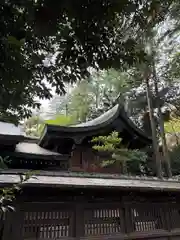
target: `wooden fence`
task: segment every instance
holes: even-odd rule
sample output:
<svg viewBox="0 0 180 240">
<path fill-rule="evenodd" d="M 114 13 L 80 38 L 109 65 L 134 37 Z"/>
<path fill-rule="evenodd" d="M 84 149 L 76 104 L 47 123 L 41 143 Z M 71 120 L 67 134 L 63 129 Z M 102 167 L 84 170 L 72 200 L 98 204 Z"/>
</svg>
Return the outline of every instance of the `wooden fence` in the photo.
<svg viewBox="0 0 180 240">
<path fill-rule="evenodd" d="M 12 240 L 16 239 L 21 240 L 36 240 L 69 239 L 110 239 L 114 240 L 119 239 L 127 239 L 131 240 L 135 239 L 170 240 L 175 240 L 180 239 L 180 205 L 175 203 L 120 203 L 114 202 L 103 204 L 105 203 L 83 203 L 79 202 L 73 203 L 59 203 L 55 202 L 47 203 L 40 202 L 36 203 L 31 203 L 21 204 L 14 213 L 7 213 L 5 218 L 1 220 L 3 240 Z"/>
</svg>

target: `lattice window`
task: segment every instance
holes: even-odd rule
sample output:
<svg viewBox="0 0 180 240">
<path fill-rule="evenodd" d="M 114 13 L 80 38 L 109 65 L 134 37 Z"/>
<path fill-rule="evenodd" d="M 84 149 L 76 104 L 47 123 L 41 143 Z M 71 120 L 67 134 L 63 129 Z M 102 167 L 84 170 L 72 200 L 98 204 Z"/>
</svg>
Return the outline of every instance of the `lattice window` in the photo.
<svg viewBox="0 0 180 240">
<path fill-rule="evenodd" d="M 171 225 L 170 226 L 171 230 L 172 229 L 180 228 L 180 207 L 179 205 L 175 205 L 173 206 L 167 207 L 167 210 L 169 214 L 169 219 L 166 220 L 169 220 Z"/>
<path fill-rule="evenodd" d="M 139 206 L 135 207 L 131 209 L 132 223 L 135 231 L 150 231 L 163 228 L 162 217 L 162 210 L 160 206 L 151 204 L 147 205 L 142 204 Z"/>
<path fill-rule="evenodd" d="M 27 168 L 31 167 L 33 169 L 49 169 L 54 168 L 61 169 L 65 170 L 68 169 L 69 165 L 69 162 L 67 160 L 61 161 L 63 160 L 51 160 L 53 161 L 48 160 L 28 159 L 20 159 L 22 160 L 18 160 L 20 161 L 16 163 L 21 165 L 21 169 L 23 166 L 23 168 Z"/>
<path fill-rule="evenodd" d="M 67 211 L 62 211 L 64 210 L 60 211 L 53 211 L 29 212 L 25 212 L 24 222 L 23 233 L 23 238 L 26 239 L 32 238 L 35 239 L 48 239 L 65 237 L 69 237 L 70 235 L 70 213 Z"/>
<path fill-rule="evenodd" d="M 85 236 L 96 235 L 104 235 L 108 234 L 117 233 L 121 232 L 121 226 L 120 209 L 116 208 L 118 209 L 105 209 L 85 210 L 85 214 L 84 218 L 85 222 Z"/>
</svg>

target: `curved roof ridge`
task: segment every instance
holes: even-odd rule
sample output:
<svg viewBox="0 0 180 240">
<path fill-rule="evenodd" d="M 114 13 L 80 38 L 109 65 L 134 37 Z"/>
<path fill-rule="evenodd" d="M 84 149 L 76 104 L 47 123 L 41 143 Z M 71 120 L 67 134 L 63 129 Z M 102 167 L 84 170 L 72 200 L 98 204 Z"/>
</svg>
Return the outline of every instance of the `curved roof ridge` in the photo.
<svg viewBox="0 0 180 240">
<path fill-rule="evenodd" d="M 124 130 L 120 128 L 122 128 L 126 129 L 126 132 L 134 138 L 132 139 L 142 139 L 142 142 L 149 145 L 152 141 L 151 137 L 147 136 L 147 134 L 136 126 L 134 122 L 130 119 L 124 108 L 124 106 L 120 103 L 118 103 L 112 108 L 100 116 L 92 120 L 88 121 L 87 122 L 69 126 L 60 126 L 47 124 L 45 127 L 44 131 L 39 143 L 40 146 L 43 146 L 44 142 L 49 140 L 48 139 L 48 135 L 52 137 L 52 138 L 57 137 L 64 138 L 62 137 L 68 138 L 72 138 L 76 141 L 83 141 L 81 140 L 88 136 L 93 136 L 97 134 L 103 134 L 107 135 L 109 131 L 109 133 L 113 131 L 122 131 Z"/>
<path fill-rule="evenodd" d="M 112 123 L 119 115 L 121 110 L 121 106 L 120 104 L 116 104 L 113 108 L 109 109 L 108 111 L 96 118 L 92 120 L 82 123 L 74 125 L 64 126 L 60 126 L 56 125 L 46 124 L 47 131 L 49 129 L 50 131 L 59 132 L 57 131 L 68 132 L 75 132 L 80 131 L 78 132 L 91 131 L 96 130 L 107 126 L 107 125 Z"/>
<path fill-rule="evenodd" d="M 87 127 L 96 126 L 113 121 L 114 117 L 116 117 L 119 113 L 120 109 L 120 105 L 118 104 L 115 105 L 115 106 L 99 116 L 99 117 L 93 119 L 86 122 L 85 122 L 78 124 L 72 125 L 69 127 L 81 127 L 79 128 L 84 127 L 82 128 Z"/>
</svg>

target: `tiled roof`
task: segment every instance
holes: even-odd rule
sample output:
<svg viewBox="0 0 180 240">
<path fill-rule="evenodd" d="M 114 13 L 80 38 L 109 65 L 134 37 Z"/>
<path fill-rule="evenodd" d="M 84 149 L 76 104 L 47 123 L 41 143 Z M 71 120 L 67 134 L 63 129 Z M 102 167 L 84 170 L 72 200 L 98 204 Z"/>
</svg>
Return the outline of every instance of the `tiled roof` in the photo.
<svg viewBox="0 0 180 240">
<path fill-rule="evenodd" d="M 31 154 L 40 155 L 47 155 L 51 156 L 60 155 L 59 153 L 51 151 L 45 149 L 40 147 L 39 145 L 35 143 L 21 142 L 20 143 L 16 145 L 16 152 L 21 153 Z"/>
<path fill-rule="evenodd" d="M 15 124 L 3 122 L 0 121 L 0 135 L 12 135 L 17 136 L 21 135 L 19 136 L 23 135 L 22 129 L 20 127 L 13 125 Z"/>
<path fill-rule="evenodd" d="M 141 179 L 143 178 L 112 178 L 108 177 L 106 178 L 98 177 L 76 176 L 61 174 L 58 176 L 57 174 L 51 175 L 46 174 L 42 172 L 42 173 L 33 178 L 29 179 L 25 184 L 33 186 L 42 186 L 47 187 L 45 186 L 60 187 L 71 187 L 94 188 L 108 188 L 125 189 L 144 190 L 149 191 L 153 190 L 162 191 L 180 191 L 180 183 L 177 179 L 165 180 L 167 179 L 162 180 L 147 178 Z M 7 172 L 7 174 L 0 174 L 0 185 L 6 184 L 15 183 L 19 182 L 20 178 L 17 174 L 13 174 Z"/>
</svg>

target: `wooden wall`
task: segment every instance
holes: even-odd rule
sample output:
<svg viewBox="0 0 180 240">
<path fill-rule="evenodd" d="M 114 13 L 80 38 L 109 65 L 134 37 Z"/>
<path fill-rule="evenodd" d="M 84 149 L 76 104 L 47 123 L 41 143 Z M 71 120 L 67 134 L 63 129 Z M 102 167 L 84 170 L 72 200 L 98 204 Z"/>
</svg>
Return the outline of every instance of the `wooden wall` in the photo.
<svg viewBox="0 0 180 240">
<path fill-rule="evenodd" d="M 68 191 L 55 189 L 53 193 L 57 192 L 56 196 L 52 194 L 53 190 L 45 190 L 47 197 L 44 197 L 45 193 L 40 197 L 41 190 L 39 189 L 39 195 L 35 195 L 35 191 L 31 190 L 31 195 L 27 195 L 28 190 L 24 192 L 24 201 L 23 197 L 18 200 L 16 206 L 16 212 L 12 213 L 7 213 L 5 218 L 1 223 L 1 227 L 3 224 L 3 240 L 12 240 L 16 239 L 20 240 L 27 239 L 31 240 L 40 239 L 44 240 L 63 239 L 110 239 L 114 240 L 119 239 L 130 239 L 175 240 L 180 239 L 180 208 L 179 199 L 169 194 L 164 194 L 142 193 L 134 192 L 130 194 L 126 191 L 100 191 L 95 193 L 95 190 L 87 191 L 83 192 L 83 189 Z M 36 194 L 38 191 L 36 188 Z"/>
<path fill-rule="evenodd" d="M 70 169 L 74 171 L 96 172 L 105 173 L 120 173 L 120 168 L 117 168 L 117 166 L 114 166 L 102 167 L 101 163 L 102 165 L 103 160 L 107 160 L 105 159 L 108 157 L 102 156 L 99 154 L 95 153 L 91 147 L 85 147 L 78 146 L 73 150 L 72 155 L 70 159 Z"/>
</svg>

